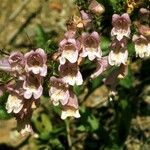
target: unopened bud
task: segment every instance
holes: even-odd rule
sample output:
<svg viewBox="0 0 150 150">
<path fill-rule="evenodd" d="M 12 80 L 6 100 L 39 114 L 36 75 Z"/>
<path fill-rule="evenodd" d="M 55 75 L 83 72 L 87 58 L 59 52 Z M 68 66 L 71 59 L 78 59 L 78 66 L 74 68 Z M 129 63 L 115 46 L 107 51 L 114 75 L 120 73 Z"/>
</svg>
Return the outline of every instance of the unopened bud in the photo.
<svg viewBox="0 0 150 150">
<path fill-rule="evenodd" d="M 104 14 L 105 9 L 103 5 L 99 3 L 95 0 L 92 0 L 89 6 L 89 10 L 91 10 L 94 14 L 101 15 L 103 12 Z"/>
</svg>

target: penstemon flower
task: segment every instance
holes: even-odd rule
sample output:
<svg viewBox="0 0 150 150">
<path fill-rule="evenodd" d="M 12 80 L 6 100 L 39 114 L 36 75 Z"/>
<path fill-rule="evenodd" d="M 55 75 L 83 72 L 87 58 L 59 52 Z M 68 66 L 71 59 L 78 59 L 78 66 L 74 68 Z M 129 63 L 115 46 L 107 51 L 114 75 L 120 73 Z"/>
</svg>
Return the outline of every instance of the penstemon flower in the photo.
<svg viewBox="0 0 150 150">
<path fill-rule="evenodd" d="M 134 35 L 132 39 L 135 44 L 135 48 L 136 56 L 139 56 L 141 58 L 148 56 L 150 56 L 150 49 L 148 41 L 144 36 L 140 35 L 141 36 L 135 35 Z"/>
<path fill-rule="evenodd" d="M 61 119 L 63 119 L 63 120 L 67 118 L 68 117 L 72 117 L 70 116 L 77 118 L 79 118 L 80 117 L 78 105 L 78 101 L 76 96 L 70 89 L 70 96 L 67 104 L 63 106 L 61 115 Z"/>
<path fill-rule="evenodd" d="M 10 64 L 8 60 L 8 58 L 4 58 L 0 60 L 0 70 L 11 72 L 12 70 Z"/>
<path fill-rule="evenodd" d="M 117 14 L 114 14 L 112 17 L 112 23 L 113 27 L 111 31 L 111 36 L 116 36 L 116 38 L 120 41 L 124 36 L 129 38 L 129 36 L 131 31 L 130 30 L 131 21 L 128 14 L 126 13 L 122 14 L 121 16 Z"/>
<path fill-rule="evenodd" d="M 80 54 L 81 57 L 87 57 L 88 55 L 89 60 L 93 61 L 95 58 L 101 58 L 102 54 L 102 52 L 99 45 L 100 43 L 100 37 L 98 33 L 94 31 L 95 32 L 93 32 L 90 34 L 86 33 L 82 34 L 81 38 L 82 44 L 82 52 Z"/>
<path fill-rule="evenodd" d="M 33 95 L 34 99 L 36 99 L 40 98 L 41 94 L 42 96 L 43 90 L 42 83 L 42 79 L 40 75 L 35 75 L 31 72 L 29 72 L 29 73 L 26 77 L 26 79 L 23 84 L 23 89 L 25 90 L 24 92 L 24 96 L 26 99 L 30 99 Z"/>
<path fill-rule="evenodd" d="M 13 113 L 11 112 L 15 113 L 18 113 L 23 107 L 23 103 L 22 102 L 23 100 L 15 95 L 11 95 L 11 93 L 8 97 L 8 99 L 6 105 L 6 109 L 8 113 Z"/>
<path fill-rule="evenodd" d="M 104 6 L 96 1 L 97 0 L 91 0 L 89 7 L 89 11 L 90 9 L 94 14 L 101 15 L 105 10 Z"/>
<path fill-rule="evenodd" d="M 73 63 L 66 62 L 64 65 L 60 65 L 59 68 L 60 74 L 64 82 L 68 83 L 68 84 L 73 86 L 73 85 L 77 84 L 75 85 L 81 85 L 83 82 L 82 76 L 79 70 L 78 64 L 76 63 L 73 64 Z"/>
<path fill-rule="evenodd" d="M 33 50 L 25 54 L 25 68 L 26 72 L 30 72 L 31 71 L 35 74 L 40 74 L 40 76 L 44 76 L 43 77 L 47 75 L 47 64 L 46 66 L 47 57 L 44 51 L 45 50 L 38 48 L 40 49 L 36 49 L 34 52 Z"/>
<path fill-rule="evenodd" d="M 15 71 L 19 73 L 20 75 L 22 73 L 25 65 L 25 60 L 23 54 L 20 52 L 13 52 L 10 54 L 10 58 L 9 56 L 8 61 L 9 61 L 12 71 Z"/>
<path fill-rule="evenodd" d="M 68 86 L 61 78 L 57 78 L 53 76 L 50 78 L 50 84 L 51 86 L 49 91 L 49 95 L 54 106 L 55 104 L 55 106 L 59 105 L 60 102 L 62 105 L 65 105 L 68 101 L 70 94 L 69 96 L 69 91 Z"/>
<path fill-rule="evenodd" d="M 67 59 L 70 63 L 74 63 L 77 62 L 79 52 L 80 48 L 80 43 L 76 40 L 73 38 L 68 38 L 70 39 L 65 39 L 60 42 L 60 50 L 62 53 L 59 59 L 61 65 L 62 63 L 62 65 L 65 64 L 65 63 Z M 69 36 L 71 35 L 66 35 Z"/>
<path fill-rule="evenodd" d="M 99 76 L 102 72 L 106 70 L 109 65 L 108 62 L 108 57 L 106 56 L 104 57 L 103 57 L 99 59 L 97 59 L 97 68 L 95 72 L 91 75 L 91 78 L 95 78 Z"/>
<path fill-rule="evenodd" d="M 120 66 L 122 64 L 120 63 L 125 64 L 127 63 L 128 53 L 126 46 L 126 39 L 121 39 L 123 40 L 119 41 L 116 39 L 112 41 L 111 46 L 110 45 L 111 50 L 108 56 L 108 61 L 111 66 L 116 65 L 116 66 Z"/>
<path fill-rule="evenodd" d="M 33 130 L 30 124 L 26 124 L 25 123 L 24 128 L 21 128 L 20 133 L 22 136 L 26 136 L 25 135 L 30 133 L 31 135 L 33 132 Z"/>
</svg>

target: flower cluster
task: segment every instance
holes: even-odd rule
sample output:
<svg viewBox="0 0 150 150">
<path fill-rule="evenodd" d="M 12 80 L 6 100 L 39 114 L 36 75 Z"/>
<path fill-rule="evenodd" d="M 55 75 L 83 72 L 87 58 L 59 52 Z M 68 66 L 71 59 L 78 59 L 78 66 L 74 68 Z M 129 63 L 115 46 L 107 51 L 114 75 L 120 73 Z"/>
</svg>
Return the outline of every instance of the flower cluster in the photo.
<svg viewBox="0 0 150 150">
<path fill-rule="evenodd" d="M 112 17 L 112 23 L 113 27 L 111 31 L 112 41 L 110 48 L 111 49 L 109 54 L 108 57 L 109 64 L 112 66 L 114 65 L 117 66 L 121 66 L 119 65 L 124 64 L 124 66 L 127 62 L 128 55 L 127 44 L 127 38 L 129 38 L 130 34 L 130 28 L 131 22 L 128 14 L 126 13 L 125 13 L 120 16 L 118 14 L 114 14 Z"/>
<path fill-rule="evenodd" d="M 56 106 L 60 105 L 62 109 L 61 116 L 62 119 L 72 116 L 76 118 L 80 117 L 78 101 L 77 97 L 74 92 L 73 87 L 75 85 L 79 86 L 83 84 L 83 80 L 82 73 L 80 69 L 81 64 L 84 64 L 84 60 L 88 60 L 88 62 L 97 64 L 96 71 L 89 77 L 94 78 L 97 77 L 106 70 L 113 66 L 114 66 L 114 70 L 109 74 L 105 80 L 105 84 L 109 86 L 113 92 L 115 92 L 118 79 L 124 78 L 127 74 L 128 66 L 127 62 L 128 58 L 128 54 L 127 45 L 131 30 L 130 31 L 131 21 L 129 15 L 125 13 L 121 15 L 115 14 L 112 16 L 112 20 L 111 41 L 109 48 L 110 50 L 108 56 L 103 56 L 103 54 L 100 46 L 101 40 L 100 34 L 93 30 L 89 30 L 92 20 L 91 14 L 94 13 L 98 16 L 104 12 L 105 8 L 95 0 L 91 0 L 89 6 L 90 15 L 81 9 L 80 13 L 80 17 L 74 16 L 67 25 L 67 31 L 64 35 L 64 39 L 59 43 L 59 48 L 57 52 L 58 56 L 56 59 L 59 63 L 57 76 L 51 76 L 49 80 L 49 93 L 50 99 L 53 105 Z M 0 69 L 9 72 L 13 78 L 4 86 L 0 84 L 0 96 L 6 90 L 9 94 L 8 99 L 6 105 L 7 112 L 12 114 L 16 117 L 21 134 L 25 134 L 27 132 L 32 132 L 30 121 L 34 108 L 36 108 L 39 103 L 40 98 L 43 92 L 43 81 L 47 74 L 47 56 L 43 49 L 39 48 L 23 54 L 20 52 L 12 52 L 9 57 L 0 60 Z M 132 39 L 135 44 L 136 55 L 142 58 L 146 56 L 150 56 L 150 28 L 144 24 L 138 23 L 137 24 L 139 35 L 134 35 Z M 150 15 L 150 11 L 142 8 L 140 11 L 140 15 L 144 16 L 144 23 L 146 17 Z"/>
<path fill-rule="evenodd" d="M 1 69 L 5 71 L 9 71 L 13 78 L 5 86 L 5 90 L 9 93 L 8 99 L 6 104 L 6 108 L 8 113 L 13 113 L 17 120 L 19 126 L 21 123 L 21 134 L 25 134 L 27 132 L 32 132 L 32 129 L 30 125 L 30 120 L 34 107 L 35 109 L 38 103 L 39 103 L 39 99 L 43 93 L 43 89 L 42 85 L 43 79 L 47 74 L 47 67 L 46 63 L 47 57 L 43 49 L 36 49 L 35 51 L 33 50 L 23 55 L 21 52 L 12 52 L 9 57 L 4 60 L 1 61 Z"/>
</svg>

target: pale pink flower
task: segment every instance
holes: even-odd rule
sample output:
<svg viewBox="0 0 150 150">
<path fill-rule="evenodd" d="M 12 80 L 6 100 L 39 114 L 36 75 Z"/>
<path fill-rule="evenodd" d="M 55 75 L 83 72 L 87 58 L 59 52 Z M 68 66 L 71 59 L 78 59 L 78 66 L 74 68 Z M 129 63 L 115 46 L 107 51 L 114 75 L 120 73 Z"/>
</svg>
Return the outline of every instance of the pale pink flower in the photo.
<svg viewBox="0 0 150 150">
<path fill-rule="evenodd" d="M 24 136 L 28 134 L 32 134 L 33 132 L 33 130 L 30 124 L 26 124 L 25 123 L 24 128 L 21 129 L 20 132 L 21 135 Z"/>
<path fill-rule="evenodd" d="M 11 72 L 12 70 L 12 69 L 8 60 L 8 58 L 4 58 L 0 60 L 0 70 L 7 71 Z"/>
<path fill-rule="evenodd" d="M 74 63 L 77 62 L 79 52 L 80 48 L 80 45 L 78 41 L 73 38 L 69 38 L 68 40 L 67 38 L 63 40 L 60 42 L 60 50 L 62 53 L 59 59 L 60 63 L 61 64 L 65 64 L 65 63 L 67 59 L 70 63 Z M 71 36 L 70 34 L 66 36 Z"/>
<path fill-rule="evenodd" d="M 57 78 L 53 76 L 50 78 L 50 86 L 49 95 L 54 106 L 55 104 L 55 106 L 59 105 L 60 102 L 63 106 L 64 105 L 68 102 L 69 97 L 69 93 L 68 86 L 61 78 Z"/>
<path fill-rule="evenodd" d="M 63 106 L 62 112 L 61 115 L 61 119 L 63 119 L 63 120 L 67 118 L 68 117 L 72 117 L 79 118 L 80 117 L 79 110 L 78 101 L 76 95 L 72 93 L 74 92 L 70 91 L 70 96 L 67 104 Z"/>
<path fill-rule="evenodd" d="M 34 74 L 40 74 L 40 76 L 46 76 L 47 74 L 47 64 L 46 66 L 47 57 L 44 51 L 45 50 L 38 48 L 40 49 L 36 49 L 34 52 L 33 50 L 25 54 L 25 70 L 28 72 L 32 71 Z"/>
<path fill-rule="evenodd" d="M 33 95 L 34 99 L 39 99 L 43 92 L 43 88 L 41 84 L 42 80 L 41 76 L 39 75 L 35 75 L 31 72 L 29 72 L 29 73 L 26 78 L 26 79 L 23 84 L 23 89 L 25 90 L 24 93 L 24 98 L 29 99 L 30 99 Z"/>
<path fill-rule="evenodd" d="M 148 41 L 144 36 L 140 35 L 141 36 L 135 35 L 134 35 L 132 39 L 135 44 L 135 48 L 136 56 L 139 56 L 141 58 L 145 57 L 150 56 L 150 49 Z"/>
<path fill-rule="evenodd" d="M 131 30 L 130 32 L 131 21 L 129 15 L 126 13 L 122 14 L 121 16 L 117 14 L 114 14 L 112 17 L 112 23 L 113 27 L 111 31 L 111 36 L 116 36 L 116 38 L 120 41 L 125 35 L 125 37 L 129 37 Z"/>
<path fill-rule="evenodd" d="M 81 38 L 82 44 L 82 52 L 80 54 L 81 57 L 87 57 L 88 55 L 89 60 L 93 61 L 95 58 L 101 58 L 102 54 L 102 52 L 100 48 L 100 37 L 98 33 L 94 31 L 95 32 L 93 32 L 90 34 L 86 33 L 82 34 Z"/>
<path fill-rule="evenodd" d="M 8 99 L 6 105 L 6 109 L 8 113 L 13 113 L 11 112 L 15 113 L 19 113 L 19 111 L 23 108 L 23 104 L 22 99 L 16 96 L 17 95 L 11 95 L 11 93 L 8 97 Z"/>
<path fill-rule="evenodd" d="M 59 67 L 60 75 L 61 75 L 63 80 L 70 85 L 72 85 L 72 86 L 76 84 L 77 85 L 81 85 L 83 82 L 82 76 L 79 70 L 79 68 L 77 64 L 78 63 L 73 63 L 75 64 L 67 62 L 63 65 L 60 65 Z"/>
<path fill-rule="evenodd" d="M 109 86 L 112 92 L 115 93 L 117 84 L 118 84 L 119 79 L 121 79 L 125 77 L 128 73 L 128 66 L 126 65 L 121 64 L 119 67 L 119 68 L 114 69 L 108 76 L 105 80 L 104 83 Z"/>
<path fill-rule="evenodd" d="M 99 59 L 97 59 L 97 68 L 95 72 L 91 75 L 91 78 L 95 78 L 99 76 L 102 72 L 106 70 L 109 65 L 108 62 L 108 57 L 106 56 L 104 57 L 103 57 Z"/>
<path fill-rule="evenodd" d="M 9 61 L 12 71 L 15 71 L 19 73 L 20 75 L 22 73 L 25 65 L 25 60 L 23 54 L 20 52 L 13 52 L 10 54 L 10 58 L 9 56 L 8 61 Z"/>
<path fill-rule="evenodd" d="M 105 10 L 104 6 L 96 1 L 97 0 L 91 0 L 89 7 L 89 11 L 90 9 L 94 14 L 101 15 Z"/>
<path fill-rule="evenodd" d="M 120 66 L 122 64 L 120 63 L 125 64 L 127 63 L 128 53 L 126 46 L 126 41 L 127 40 L 123 39 L 120 41 L 119 42 L 116 38 L 113 42 L 112 40 L 111 48 L 110 46 L 111 50 L 108 56 L 108 61 L 111 66 L 116 65 L 116 66 Z"/>
<path fill-rule="evenodd" d="M 23 81 L 21 80 L 16 80 L 18 81 L 12 80 L 6 84 L 5 87 L 6 91 L 10 93 L 12 95 L 16 95 L 18 97 L 22 97 L 24 92 L 23 85 Z"/>
</svg>

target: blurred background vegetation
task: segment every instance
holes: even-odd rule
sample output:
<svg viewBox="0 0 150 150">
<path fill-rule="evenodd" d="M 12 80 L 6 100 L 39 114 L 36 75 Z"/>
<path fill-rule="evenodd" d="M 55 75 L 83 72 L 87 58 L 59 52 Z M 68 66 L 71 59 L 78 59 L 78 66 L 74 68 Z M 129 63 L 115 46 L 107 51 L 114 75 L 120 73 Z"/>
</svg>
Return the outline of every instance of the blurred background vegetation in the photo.
<svg viewBox="0 0 150 150">
<path fill-rule="evenodd" d="M 65 149 L 80 150 L 132 150 L 150 150 L 150 64 L 150 59 L 140 59 L 135 57 L 134 47 L 130 39 L 128 47 L 130 57 L 129 60 L 128 74 L 125 78 L 121 80 L 117 86 L 118 95 L 114 97 L 114 101 L 109 101 L 109 89 L 103 84 L 103 79 L 109 72 L 109 71 L 93 80 L 89 80 L 82 86 L 74 87 L 74 91 L 78 95 L 80 107 L 81 118 L 77 119 L 73 119 L 71 118 L 64 121 L 60 119 L 60 107 L 53 107 L 49 100 L 47 90 L 44 91 L 44 95 L 41 99 L 41 106 L 35 110 L 32 119 L 32 123 L 35 134 L 22 137 L 16 132 L 16 120 L 6 113 L 5 104 L 8 96 L 6 92 L 0 99 L 0 150 L 12 149 L 27 150 L 61 150 Z M 0 50 L 8 53 L 13 50 L 28 51 L 40 47 L 44 49 L 49 54 L 57 50 L 58 43 L 63 37 L 66 30 L 66 22 L 73 14 L 79 14 L 78 9 L 79 8 L 87 10 L 87 0 L 30 0 L 1 0 L 0 11 Z M 93 16 L 93 28 L 102 34 L 101 42 L 101 46 L 104 55 L 108 54 L 110 41 L 111 21 L 112 14 L 117 13 L 123 13 L 129 10 L 132 23 L 138 19 L 138 10 L 142 7 L 149 8 L 150 3 L 149 0 L 98 0 L 98 2 L 102 3 L 106 10 L 102 16 Z M 81 68 L 83 76 L 86 80 L 86 75 L 91 73 L 94 69 L 93 67 L 89 67 L 90 62 L 86 62 Z M 0 71 L 0 80 L 3 81 L 7 80 L 9 76 Z M 133 23 L 132 27 L 132 34 L 136 32 L 135 28 Z M 54 70 L 56 66 L 51 64 L 50 65 L 52 70 Z M 3 53 L 0 53 L 0 57 L 3 57 Z M 48 86 L 46 82 L 44 87 Z M 131 4 L 130 7 L 126 4 Z"/>
</svg>

